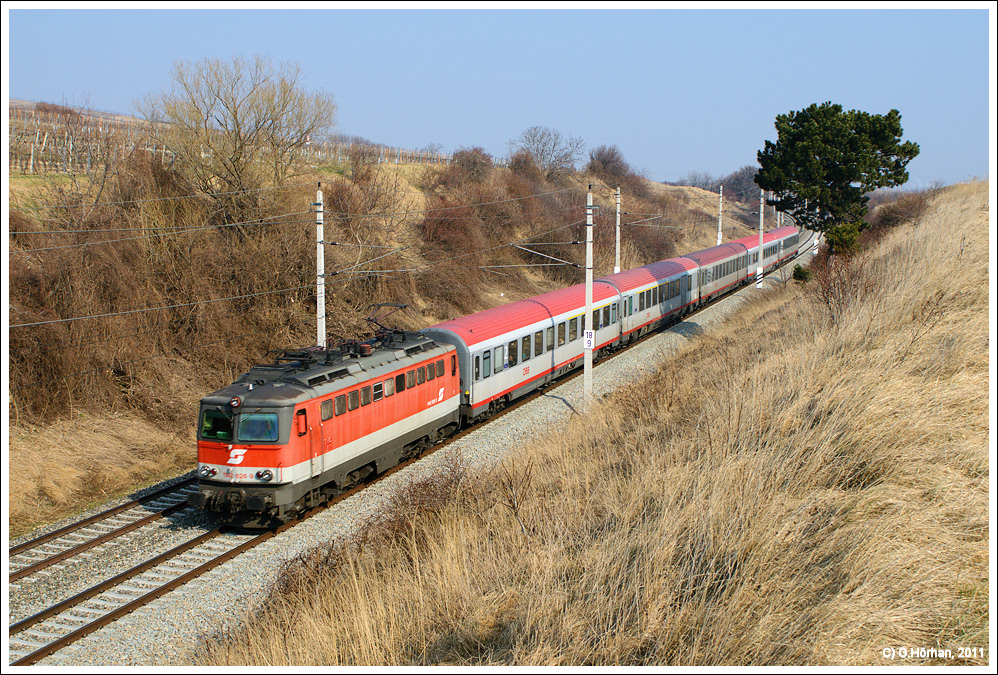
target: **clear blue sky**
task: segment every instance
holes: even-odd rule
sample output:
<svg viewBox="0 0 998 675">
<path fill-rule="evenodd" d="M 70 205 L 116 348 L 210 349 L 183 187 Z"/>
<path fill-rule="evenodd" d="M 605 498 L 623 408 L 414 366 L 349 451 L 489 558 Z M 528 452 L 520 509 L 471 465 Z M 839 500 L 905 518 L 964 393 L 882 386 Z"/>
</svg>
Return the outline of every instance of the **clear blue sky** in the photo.
<svg viewBox="0 0 998 675">
<path fill-rule="evenodd" d="M 509 140 L 538 124 L 584 140 L 588 150 L 602 144 L 617 145 L 631 165 L 654 180 L 673 181 L 693 170 L 719 176 L 756 162 L 756 152 L 775 137 L 775 115 L 827 101 L 881 115 L 896 107 L 901 113 L 905 139 L 920 143 L 921 153 L 909 166 L 913 187 L 989 175 L 994 123 L 989 87 L 994 78 L 994 3 L 972 3 L 944 9 L 798 6 L 741 10 L 712 4 L 685 9 L 525 9 L 523 5 L 477 9 L 342 9 L 320 5 L 285 5 L 291 9 L 196 9 L 189 3 L 155 9 L 92 9 L 12 3 L 6 7 L 7 97 L 70 104 L 88 100 L 93 108 L 131 114 L 139 98 L 167 87 L 173 61 L 260 54 L 302 65 L 308 87 L 332 92 L 338 106 L 337 130 L 389 145 L 417 149 L 435 142 L 448 151 L 479 145 L 498 157 L 507 154 Z"/>
</svg>

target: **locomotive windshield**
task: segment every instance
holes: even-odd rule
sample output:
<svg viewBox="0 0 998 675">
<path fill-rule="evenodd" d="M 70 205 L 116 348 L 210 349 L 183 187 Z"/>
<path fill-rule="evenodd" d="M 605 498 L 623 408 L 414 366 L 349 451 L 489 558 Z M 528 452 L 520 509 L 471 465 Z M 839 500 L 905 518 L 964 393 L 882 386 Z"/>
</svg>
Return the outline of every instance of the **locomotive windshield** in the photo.
<svg viewBox="0 0 998 675">
<path fill-rule="evenodd" d="M 278 418 L 276 413 L 255 413 L 241 414 L 238 424 L 238 440 L 244 442 L 278 442 Z"/>
<path fill-rule="evenodd" d="M 205 410 L 202 418 L 201 433 L 202 438 L 213 440 L 232 440 L 233 436 L 232 420 L 231 417 L 223 412 L 214 410 Z"/>
</svg>

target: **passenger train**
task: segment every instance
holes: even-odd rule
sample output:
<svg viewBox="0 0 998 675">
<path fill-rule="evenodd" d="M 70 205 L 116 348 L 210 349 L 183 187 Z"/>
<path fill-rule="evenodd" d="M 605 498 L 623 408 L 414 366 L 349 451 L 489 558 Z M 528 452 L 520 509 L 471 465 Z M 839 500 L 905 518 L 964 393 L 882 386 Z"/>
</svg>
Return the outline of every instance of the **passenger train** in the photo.
<svg viewBox="0 0 998 675">
<path fill-rule="evenodd" d="M 586 284 L 579 284 L 444 322 L 416 332 L 381 330 L 372 338 L 323 349 L 281 350 L 272 364 L 255 366 L 235 382 L 201 399 L 197 440 L 199 489 L 188 501 L 219 516 L 223 521 L 248 527 L 271 527 L 415 455 L 468 424 L 491 415 L 518 398 L 582 365 Z M 759 255 L 759 236 L 752 236 L 593 280 L 592 326 L 596 337 L 593 355 L 598 358 L 752 281 Z M 797 228 L 781 227 L 764 234 L 763 267 L 768 272 L 796 256 L 803 245 Z"/>
</svg>

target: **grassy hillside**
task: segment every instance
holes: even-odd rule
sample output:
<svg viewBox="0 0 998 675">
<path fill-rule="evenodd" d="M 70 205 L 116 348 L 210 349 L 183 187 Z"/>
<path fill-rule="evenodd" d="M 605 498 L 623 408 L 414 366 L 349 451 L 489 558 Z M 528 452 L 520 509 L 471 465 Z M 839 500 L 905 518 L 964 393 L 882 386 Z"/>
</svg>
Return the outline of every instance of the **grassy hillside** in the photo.
<svg viewBox="0 0 998 675">
<path fill-rule="evenodd" d="M 767 294 L 723 330 L 697 339 L 645 381 L 624 389 L 515 457 L 495 477 L 465 475 L 459 466 L 399 495 L 390 510 L 353 541 L 313 551 L 293 563 L 251 624 L 191 656 L 198 665 L 605 665 L 843 665 L 982 664 L 984 660 L 884 659 L 885 647 L 989 648 L 988 281 L 988 185 L 978 183 L 951 187 L 935 196 L 918 222 L 901 225 L 855 259 L 829 261 L 810 281 Z"/>
<path fill-rule="evenodd" d="M 181 176 L 155 162 L 133 157 L 109 175 L 11 176 L 9 258 L 10 300 L 10 525 L 14 535 L 87 505 L 195 466 L 194 427 L 199 397 L 229 382 L 275 349 L 315 344 L 315 248 L 313 204 L 318 181 L 323 185 L 325 224 L 326 260 L 327 280 L 327 327 L 331 343 L 370 335 L 369 306 L 379 302 L 407 303 L 413 308 L 392 317 L 399 327 L 411 329 L 581 281 L 582 271 L 566 266 L 514 267 L 549 262 L 504 244 L 530 241 L 567 242 L 584 238 L 585 189 L 592 182 L 601 213 L 597 218 L 596 274 L 613 271 L 613 190 L 596 177 L 575 174 L 551 183 L 530 162 L 505 170 L 484 162 L 436 167 L 368 163 L 323 167 L 295 184 L 219 202 L 200 196 Z M 624 187 L 623 207 L 651 226 L 624 227 L 621 264 L 628 268 L 715 243 L 717 198 L 701 191 L 657 185 L 632 176 Z M 546 244 L 537 249 L 568 261 L 583 262 L 583 246 Z M 728 236 L 750 232 L 754 221 L 739 225 L 733 206 Z"/>
</svg>

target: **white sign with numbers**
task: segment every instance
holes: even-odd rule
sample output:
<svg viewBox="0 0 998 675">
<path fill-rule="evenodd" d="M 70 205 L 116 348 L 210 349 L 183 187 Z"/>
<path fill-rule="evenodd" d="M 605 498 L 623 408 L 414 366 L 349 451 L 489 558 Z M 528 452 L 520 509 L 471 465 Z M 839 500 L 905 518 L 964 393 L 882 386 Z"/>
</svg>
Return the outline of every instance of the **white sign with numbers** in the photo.
<svg viewBox="0 0 998 675">
<path fill-rule="evenodd" d="M 590 349 L 590 350 L 595 348 L 595 331 L 588 330 L 584 331 L 583 330 L 584 349 Z"/>
</svg>

